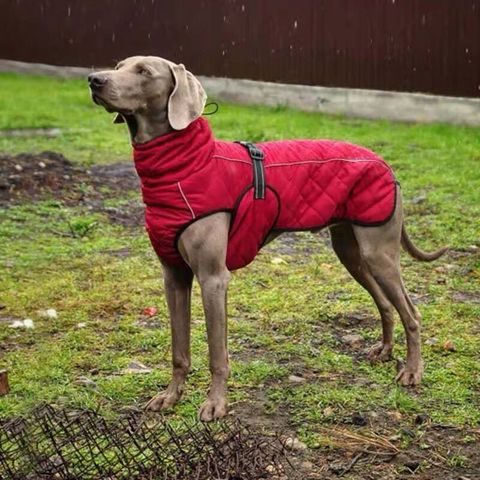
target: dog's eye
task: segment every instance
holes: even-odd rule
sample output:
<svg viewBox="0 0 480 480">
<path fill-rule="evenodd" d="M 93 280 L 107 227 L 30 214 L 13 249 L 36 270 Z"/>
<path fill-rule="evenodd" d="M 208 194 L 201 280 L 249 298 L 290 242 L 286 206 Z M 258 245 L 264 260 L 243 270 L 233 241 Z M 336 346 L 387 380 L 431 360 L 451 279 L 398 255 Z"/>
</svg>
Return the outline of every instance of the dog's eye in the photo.
<svg viewBox="0 0 480 480">
<path fill-rule="evenodd" d="M 149 73 L 149 71 L 143 67 L 138 67 L 137 72 L 138 74 L 143 75 L 148 75 Z"/>
</svg>

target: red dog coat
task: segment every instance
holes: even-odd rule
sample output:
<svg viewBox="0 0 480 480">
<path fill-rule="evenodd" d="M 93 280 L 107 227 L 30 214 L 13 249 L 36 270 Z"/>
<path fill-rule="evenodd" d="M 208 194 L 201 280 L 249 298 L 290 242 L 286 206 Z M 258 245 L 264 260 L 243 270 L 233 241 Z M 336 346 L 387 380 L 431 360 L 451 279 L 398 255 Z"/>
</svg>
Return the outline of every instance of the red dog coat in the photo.
<svg viewBox="0 0 480 480">
<path fill-rule="evenodd" d="M 134 159 L 137 172 L 141 180 L 143 199 L 146 206 L 146 228 L 156 253 L 166 263 L 176 265 L 184 264 L 176 244 L 183 230 L 198 219 L 216 212 L 226 211 L 232 213 L 226 261 L 228 269 L 233 270 L 243 267 L 252 261 L 271 231 L 313 230 L 342 220 L 364 225 L 378 225 L 387 222 L 395 209 L 396 183 L 390 167 L 377 155 L 365 148 L 347 143 L 325 140 L 277 141 L 258 144 L 264 155 L 263 168 L 255 176 L 249 151 L 241 144 L 214 140 L 208 121 L 199 118 L 183 130 L 167 134 L 143 144 L 134 145 Z M 264 181 L 266 186 L 264 198 L 254 198 L 259 186 L 253 183 Z"/>
</svg>

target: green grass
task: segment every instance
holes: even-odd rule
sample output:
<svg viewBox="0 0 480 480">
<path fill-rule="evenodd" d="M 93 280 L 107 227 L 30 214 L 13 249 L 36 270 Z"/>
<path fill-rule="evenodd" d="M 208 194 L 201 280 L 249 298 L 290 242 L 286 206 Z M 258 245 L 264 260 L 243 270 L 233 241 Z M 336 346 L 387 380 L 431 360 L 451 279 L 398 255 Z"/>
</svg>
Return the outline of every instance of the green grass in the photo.
<svg viewBox="0 0 480 480">
<path fill-rule="evenodd" d="M 349 278 L 327 245 L 326 237 L 301 234 L 293 247 L 276 240 L 253 264 L 234 275 L 230 290 L 229 305 L 230 349 L 232 353 L 231 400 L 236 411 L 255 401 L 255 392 L 263 391 L 265 404 L 258 406 L 259 415 L 288 412 L 310 445 L 315 445 L 317 427 L 346 419 L 354 412 L 401 412 L 407 425 L 417 413 L 427 412 L 434 421 L 457 425 L 477 425 L 480 420 L 479 304 L 453 300 L 453 292 L 477 292 L 480 278 L 479 254 L 452 255 L 434 264 L 419 264 L 406 256 L 402 259 L 407 287 L 417 295 L 428 295 L 429 302 L 420 306 L 424 318 L 423 341 L 436 337 L 437 344 L 424 344 L 425 374 L 424 384 L 414 392 L 394 385 L 395 364 L 370 366 L 361 350 L 347 349 L 339 339 L 347 328 L 363 336 L 365 349 L 379 336 L 380 326 L 374 306 L 367 294 Z M 107 217 L 63 204 L 59 198 L 0 209 L 0 317 L 32 318 L 37 328 L 29 331 L 14 330 L 0 320 L 0 368 L 9 368 L 12 393 L 0 399 L 0 417 L 25 413 L 44 400 L 79 406 L 99 406 L 108 414 L 152 395 L 168 383 L 170 350 L 168 321 L 159 265 L 141 228 L 131 230 L 110 223 Z M 447 242 L 455 251 L 479 246 L 480 129 L 454 126 L 409 124 L 362 120 L 293 111 L 284 108 L 244 107 L 222 104 L 218 113 L 210 118 L 217 137 L 226 139 L 337 138 L 359 143 L 376 150 L 393 165 L 404 192 L 409 231 L 422 247 L 431 248 Z M 112 117 L 91 103 L 85 81 L 0 75 L 0 129 L 58 127 L 62 133 L 56 138 L 0 136 L 0 153 L 59 151 L 82 166 L 130 159 L 130 147 L 125 126 L 111 125 Z M 171 415 L 193 416 L 204 397 L 209 380 L 203 315 L 196 285 L 193 306 L 193 369 L 185 397 Z M 133 359 L 155 368 L 150 375 L 120 375 L 122 370 Z M 159 309 L 156 329 L 139 325 L 144 307 L 153 305 Z M 404 332 L 397 326 L 396 356 L 405 357 Z M 36 312 L 45 308 L 57 308 L 60 317 L 54 320 L 41 319 Z M 304 374 L 308 382 L 299 385 L 288 383 L 289 374 Z M 75 383 L 81 375 L 96 381 L 96 390 Z M 361 312 L 367 320 L 349 326 L 348 317 Z M 107 253 L 127 247 L 131 250 L 125 258 Z M 446 340 L 454 341 L 456 352 L 446 352 L 442 346 Z M 451 465 L 462 465 L 466 460 L 460 454 L 450 459 Z M 70 238 L 58 233 L 73 229 L 78 234 Z M 108 201 L 120 206 L 132 196 Z M 280 256 L 286 263 L 273 265 L 271 259 Z M 411 203 L 411 198 L 425 196 L 423 203 Z"/>
</svg>

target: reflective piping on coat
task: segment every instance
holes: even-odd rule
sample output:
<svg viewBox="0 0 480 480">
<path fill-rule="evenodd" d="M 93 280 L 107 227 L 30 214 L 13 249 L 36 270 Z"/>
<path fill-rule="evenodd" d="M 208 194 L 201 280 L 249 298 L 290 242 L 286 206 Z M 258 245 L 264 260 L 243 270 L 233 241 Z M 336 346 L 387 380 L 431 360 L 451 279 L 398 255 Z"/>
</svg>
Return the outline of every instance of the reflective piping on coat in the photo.
<svg viewBox="0 0 480 480">
<path fill-rule="evenodd" d="M 177 182 L 177 185 L 182 196 L 191 213 L 192 217 L 192 219 L 195 219 L 196 217 L 192 207 L 191 206 L 186 197 L 181 187 L 181 186 L 180 182 Z"/>
</svg>

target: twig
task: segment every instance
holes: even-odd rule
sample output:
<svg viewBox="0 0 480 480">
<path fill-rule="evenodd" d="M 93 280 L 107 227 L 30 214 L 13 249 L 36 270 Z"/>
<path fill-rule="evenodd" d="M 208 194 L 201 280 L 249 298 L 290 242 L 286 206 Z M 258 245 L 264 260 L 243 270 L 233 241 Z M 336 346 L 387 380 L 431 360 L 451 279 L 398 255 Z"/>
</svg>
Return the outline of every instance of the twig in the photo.
<svg viewBox="0 0 480 480">
<path fill-rule="evenodd" d="M 363 455 L 363 452 L 360 452 L 359 454 L 355 456 L 348 466 L 339 474 L 340 477 L 343 476 L 350 471 L 353 467 Z"/>
</svg>

